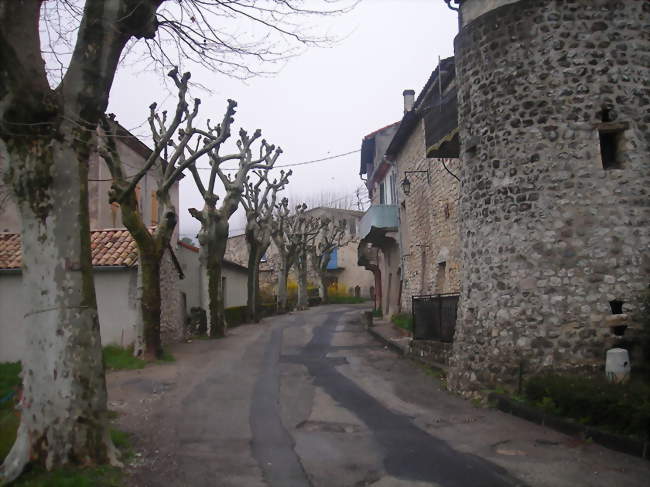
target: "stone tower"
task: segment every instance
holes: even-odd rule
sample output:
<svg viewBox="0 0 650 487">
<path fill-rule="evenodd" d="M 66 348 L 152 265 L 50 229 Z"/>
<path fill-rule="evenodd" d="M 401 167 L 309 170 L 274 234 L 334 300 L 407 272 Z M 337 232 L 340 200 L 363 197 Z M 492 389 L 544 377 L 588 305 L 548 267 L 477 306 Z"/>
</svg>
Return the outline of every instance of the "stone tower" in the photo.
<svg viewBox="0 0 650 487">
<path fill-rule="evenodd" d="M 596 371 L 603 367 L 606 349 L 616 344 L 614 325 L 629 324 L 643 291 L 650 283 L 650 3 L 646 0 L 458 0 L 460 12 L 460 32 L 455 41 L 461 147 L 462 185 L 461 191 L 462 289 L 449 381 L 451 388 L 466 394 L 495 383 L 512 384 L 544 369 L 560 371 Z"/>
</svg>

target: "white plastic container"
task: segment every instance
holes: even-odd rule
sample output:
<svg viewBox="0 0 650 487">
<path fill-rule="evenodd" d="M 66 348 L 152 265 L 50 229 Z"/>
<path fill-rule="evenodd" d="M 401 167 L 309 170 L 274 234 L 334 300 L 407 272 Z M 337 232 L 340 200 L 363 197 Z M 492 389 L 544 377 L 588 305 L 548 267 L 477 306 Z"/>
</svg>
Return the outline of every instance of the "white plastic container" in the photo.
<svg viewBox="0 0 650 487">
<path fill-rule="evenodd" d="M 621 348 L 614 348 L 607 351 L 606 358 L 605 370 L 608 381 L 617 383 L 621 383 L 625 382 L 629 379 L 631 368 L 628 351 Z"/>
</svg>

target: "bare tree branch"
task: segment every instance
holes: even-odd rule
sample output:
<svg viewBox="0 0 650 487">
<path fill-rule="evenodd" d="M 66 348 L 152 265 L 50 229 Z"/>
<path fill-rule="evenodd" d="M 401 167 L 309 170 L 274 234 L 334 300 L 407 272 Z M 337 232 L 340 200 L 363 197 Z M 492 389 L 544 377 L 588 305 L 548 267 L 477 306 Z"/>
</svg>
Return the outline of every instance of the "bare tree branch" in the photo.
<svg viewBox="0 0 650 487">
<path fill-rule="evenodd" d="M 277 192 L 283 189 L 286 185 L 292 172 L 281 171 L 279 180 L 275 178 L 271 183 L 268 179 L 268 169 L 252 171 L 257 178 L 257 182 L 251 182 L 248 176 L 241 199 L 241 203 L 245 210 L 247 223 L 246 222 L 245 236 L 248 249 L 248 291 L 247 312 L 249 321 L 257 322 L 259 318 L 258 314 L 259 300 L 259 265 L 271 242 L 273 230 L 273 212 L 275 208 L 277 197 Z"/>
<path fill-rule="evenodd" d="M 132 59 L 140 65 L 164 72 L 176 66 L 183 69 L 189 64 L 198 64 L 212 71 L 241 79 L 277 72 L 272 66 L 299 54 L 307 46 L 332 46 L 337 40 L 328 35 L 316 33 L 314 28 L 309 28 L 309 23 L 324 17 L 335 17 L 346 13 L 355 7 L 359 0 L 310 0 L 308 9 L 303 0 L 185 0 L 181 1 L 159 0 L 121 0 L 124 6 L 112 27 L 118 35 L 143 39 L 144 43 L 129 42 L 122 53 L 121 61 Z M 54 2 L 46 2 L 40 11 L 48 75 L 55 85 L 66 77 L 74 55 L 77 34 L 84 15 L 84 9 L 79 1 L 58 0 Z M 85 0 L 87 6 L 100 0 Z"/>
</svg>

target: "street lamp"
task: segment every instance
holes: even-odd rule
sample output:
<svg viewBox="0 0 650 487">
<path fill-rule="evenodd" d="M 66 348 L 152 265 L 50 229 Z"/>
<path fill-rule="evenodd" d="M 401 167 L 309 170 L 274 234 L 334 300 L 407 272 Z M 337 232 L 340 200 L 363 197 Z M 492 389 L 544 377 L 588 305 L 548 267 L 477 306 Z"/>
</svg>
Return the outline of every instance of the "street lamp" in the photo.
<svg viewBox="0 0 650 487">
<path fill-rule="evenodd" d="M 411 185 L 411 183 L 406 175 L 401 183 L 403 191 L 403 192 L 407 197 L 410 193 Z"/>
<path fill-rule="evenodd" d="M 404 178 L 401 183 L 402 189 L 405 196 L 409 196 L 411 188 L 411 182 L 408 178 L 407 174 L 412 173 L 410 174 L 425 173 L 427 176 L 427 183 L 430 184 L 429 169 L 425 170 L 421 170 L 405 171 L 404 174 Z"/>
</svg>

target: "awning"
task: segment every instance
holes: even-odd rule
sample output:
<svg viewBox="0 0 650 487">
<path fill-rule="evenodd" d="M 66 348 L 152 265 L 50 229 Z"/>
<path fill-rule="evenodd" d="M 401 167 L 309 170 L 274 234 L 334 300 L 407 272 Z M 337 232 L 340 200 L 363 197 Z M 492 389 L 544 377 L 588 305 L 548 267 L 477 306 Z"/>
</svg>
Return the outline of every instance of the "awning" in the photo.
<svg viewBox="0 0 650 487">
<path fill-rule="evenodd" d="M 429 107 L 424 115 L 426 153 L 428 158 L 458 158 L 460 149 L 458 133 L 458 116 L 457 91 L 454 87 L 442 99 L 440 103 Z"/>
</svg>

